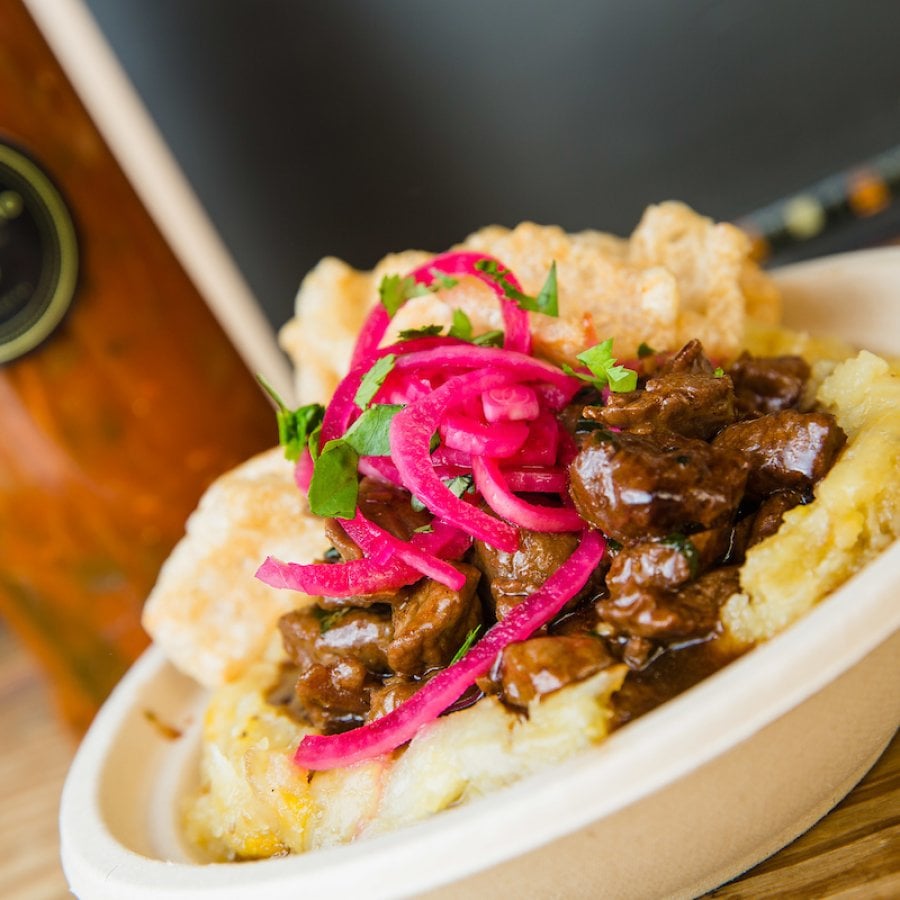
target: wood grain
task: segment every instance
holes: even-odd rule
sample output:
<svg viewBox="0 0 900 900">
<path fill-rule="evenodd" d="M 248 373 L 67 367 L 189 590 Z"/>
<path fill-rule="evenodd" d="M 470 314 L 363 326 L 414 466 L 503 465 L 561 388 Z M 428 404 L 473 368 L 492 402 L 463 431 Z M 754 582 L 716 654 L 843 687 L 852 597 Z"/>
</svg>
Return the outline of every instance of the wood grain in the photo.
<svg viewBox="0 0 900 900">
<path fill-rule="evenodd" d="M 58 857 L 57 811 L 65 773 L 75 749 L 75 740 L 59 721 L 51 702 L 47 684 L 36 665 L 0 623 L 0 801 L 0 896 L 6 900 L 55 900 L 69 895 Z M 738 879 L 706 895 L 711 898 L 831 898 L 843 900 L 900 897 L 900 739 L 896 738 L 870 773 L 834 811 L 791 845 Z"/>
<path fill-rule="evenodd" d="M 148 641 L 139 621 L 143 601 L 205 487 L 218 475 L 277 441 L 274 415 L 253 378 L 130 185 L 21 1 L 0 0 L 0 142 L 16 145 L 35 161 L 62 193 L 73 219 L 78 239 L 78 284 L 69 312 L 52 334 L 31 352 L 0 367 L 0 614 L 42 662 L 74 727 L 86 727 L 107 694 Z"/>
</svg>

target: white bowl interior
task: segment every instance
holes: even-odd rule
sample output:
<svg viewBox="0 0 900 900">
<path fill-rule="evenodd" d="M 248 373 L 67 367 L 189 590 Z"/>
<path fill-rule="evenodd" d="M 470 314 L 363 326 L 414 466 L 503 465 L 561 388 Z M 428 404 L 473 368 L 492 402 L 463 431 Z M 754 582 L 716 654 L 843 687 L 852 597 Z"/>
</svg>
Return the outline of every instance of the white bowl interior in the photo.
<svg viewBox="0 0 900 900">
<path fill-rule="evenodd" d="M 900 545 L 896 544 L 797 625 L 682 696 L 617 733 L 599 747 L 552 771 L 393 835 L 309 855 L 254 863 L 201 865 L 181 838 L 178 825 L 180 798 L 196 777 L 200 724 L 206 693 L 151 649 L 132 670 L 104 707 L 78 753 L 64 792 L 61 821 L 64 866 L 74 890 L 82 897 L 242 897 L 256 889 L 272 897 L 357 895 L 363 886 L 368 897 L 404 896 L 430 891 L 436 896 L 477 896 L 514 888 L 569 897 L 690 895 L 721 883 L 778 849 L 831 808 L 874 762 L 900 722 L 900 602 Z M 788 302 L 787 322 L 795 327 L 836 334 L 878 350 L 900 353 L 900 249 L 853 254 L 794 267 L 779 276 Z M 147 715 L 184 733 L 173 741 Z"/>
</svg>

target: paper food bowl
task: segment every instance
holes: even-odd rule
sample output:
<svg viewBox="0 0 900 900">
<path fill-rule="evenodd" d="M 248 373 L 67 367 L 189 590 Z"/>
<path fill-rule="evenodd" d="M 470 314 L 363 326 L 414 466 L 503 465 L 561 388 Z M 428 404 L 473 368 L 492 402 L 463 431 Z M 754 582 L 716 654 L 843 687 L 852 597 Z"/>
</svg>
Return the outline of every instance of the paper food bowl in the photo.
<svg viewBox="0 0 900 900">
<path fill-rule="evenodd" d="M 256 862 L 202 864 L 178 832 L 180 799 L 197 778 L 199 731 L 207 692 L 176 671 L 154 647 L 135 665 L 101 710 L 73 762 L 61 802 L 62 863 L 73 891 L 81 898 L 197 898 L 398 897 L 691 897 L 724 883 L 788 843 L 831 809 L 870 768 L 896 731 L 900 715 L 900 545 L 896 543 L 794 626 L 679 697 L 619 731 L 596 748 L 518 784 L 395 833 L 328 850 Z M 786 297 L 786 321 L 791 327 L 838 335 L 879 352 L 900 354 L 900 248 L 843 255 L 787 268 L 777 275 Z M 183 731 L 178 739 L 167 738 L 151 717 Z"/>
</svg>

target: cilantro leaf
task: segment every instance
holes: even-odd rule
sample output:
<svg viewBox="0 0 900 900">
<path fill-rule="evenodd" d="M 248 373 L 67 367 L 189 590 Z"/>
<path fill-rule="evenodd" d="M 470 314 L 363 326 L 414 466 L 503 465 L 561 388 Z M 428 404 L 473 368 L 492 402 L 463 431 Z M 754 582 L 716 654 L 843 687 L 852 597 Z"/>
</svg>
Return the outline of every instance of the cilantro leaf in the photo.
<svg viewBox="0 0 900 900">
<path fill-rule="evenodd" d="M 474 268 L 482 273 L 499 286 L 504 296 L 517 302 L 532 299 L 515 287 L 509 279 L 512 272 L 496 260 L 485 258 L 474 262 Z"/>
<path fill-rule="evenodd" d="M 270 383 L 258 373 L 257 380 L 275 404 L 279 438 L 279 442 L 284 449 L 286 460 L 296 461 L 307 446 L 311 435 L 321 423 L 324 416 L 324 407 L 320 404 L 315 403 L 302 406 L 294 410 L 289 409 Z"/>
<path fill-rule="evenodd" d="M 643 359 L 657 354 L 657 351 L 645 342 L 641 342 L 637 349 L 637 354 L 638 358 Z"/>
<path fill-rule="evenodd" d="M 556 263 L 555 260 L 552 264 L 545 282 L 536 298 L 527 297 L 519 302 L 521 308 L 554 317 L 558 317 L 558 292 Z"/>
<path fill-rule="evenodd" d="M 440 290 L 452 288 L 458 284 L 458 280 L 432 269 L 433 281 L 431 285 L 425 285 L 417 282 L 411 276 L 389 275 L 383 277 L 378 289 L 380 301 L 392 319 L 401 306 L 408 300 L 414 297 L 436 292 Z"/>
<path fill-rule="evenodd" d="M 444 289 L 451 289 L 459 284 L 458 279 L 440 272 L 433 268 L 430 271 L 434 279 L 433 283 L 428 289 L 433 292 Z"/>
<path fill-rule="evenodd" d="M 719 378 L 723 377 L 725 373 L 723 368 L 719 366 L 714 369 L 713 375 L 715 378 Z"/>
<path fill-rule="evenodd" d="M 402 340 L 409 340 L 419 337 L 440 335 L 444 327 L 436 324 L 430 324 L 418 328 L 406 329 L 400 331 L 398 337 Z"/>
<path fill-rule="evenodd" d="M 473 331 L 471 321 L 465 312 L 458 308 L 454 308 L 452 324 L 449 331 L 449 336 L 467 341 L 471 341 Z"/>
<path fill-rule="evenodd" d="M 350 608 L 346 607 L 331 611 L 324 610 L 316 606 L 313 609 L 315 615 L 319 622 L 320 630 L 323 634 L 338 625 L 343 618 L 350 612 Z"/>
<path fill-rule="evenodd" d="M 620 365 L 615 365 L 616 361 L 612 354 L 613 339 L 608 339 L 577 355 L 578 359 L 591 371 L 591 376 L 576 372 L 565 364 L 562 369 L 568 374 L 573 375 L 599 388 L 608 385 L 613 392 L 624 392 L 634 390 L 637 384 L 637 372 Z"/>
<path fill-rule="evenodd" d="M 390 454 L 389 430 L 392 419 L 403 407 L 399 405 L 383 404 L 377 404 L 366 409 L 347 431 L 342 439 L 361 456 L 386 456 Z"/>
<path fill-rule="evenodd" d="M 354 402 L 359 408 L 364 410 L 372 400 L 375 395 L 394 366 L 397 357 L 393 354 L 387 354 L 377 360 L 364 376 L 354 397 Z"/>
<path fill-rule="evenodd" d="M 472 343 L 479 346 L 498 347 L 502 346 L 504 341 L 505 336 L 503 330 L 492 330 L 476 336 L 472 339 Z"/>
<path fill-rule="evenodd" d="M 635 390 L 637 383 L 637 372 L 620 365 L 615 365 L 608 368 L 606 372 L 608 382 L 611 391 L 616 392 L 627 392 Z"/>
<path fill-rule="evenodd" d="M 476 270 L 481 272 L 501 288 L 504 296 L 508 299 L 514 300 L 523 310 L 538 312 L 552 316 L 558 316 L 558 292 L 556 262 L 552 263 L 546 280 L 538 296 L 533 297 L 524 293 L 515 287 L 510 279 L 512 272 L 497 261 L 492 259 L 481 259 L 474 264 Z"/>
<path fill-rule="evenodd" d="M 391 319 L 409 298 L 423 295 L 428 293 L 428 288 L 419 284 L 410 276 L 388 275 L 383 277 L 378 289 L 380 301 Z"/>
<path fill-rule="evenodd" d="M 475 642 L 481 630 L 482 625 L 476 625 L 467 635 L 465 639 L 450 661 L 449 665 L 452 665 L 462 659 Z"/>
<path fill-rule="evenodd" d="M 316 461 L 308 493 L 309 506 L 314 515 L 326 517 L 332 516 L 349 519 L 355 515 L 358 493 L 358 468 L 359 454 L 346 440 L 340 439 L 330 441 L 323 447 Z"/>
<path fill-rule="evenodd" d="M 311 457 L 314 463 L 318 457 L 320 452 L 321 435 L 322 427 L 321 422 L 311 433 L 309 437 L 308 445 Z"/>
<path fill-rule="evenodd" d="M 448 489 L 457 497 L 461 498 L 466 493 L 475 491 L 473 475 L 460 475 L 452 478 L 444 479 L 443 482 Z M 411 500 L 411 506 L 414 511 L 421 512 L 428 508 L 417 496 L 412 495 Z"/>
<path fill-rule="evenodd" d="M 444 481 L 445 485 L 456 497 L 461 498 L 466 492 L 474 492 L 474 478 L 470 475 L 459 475 Z"/>
</svg>

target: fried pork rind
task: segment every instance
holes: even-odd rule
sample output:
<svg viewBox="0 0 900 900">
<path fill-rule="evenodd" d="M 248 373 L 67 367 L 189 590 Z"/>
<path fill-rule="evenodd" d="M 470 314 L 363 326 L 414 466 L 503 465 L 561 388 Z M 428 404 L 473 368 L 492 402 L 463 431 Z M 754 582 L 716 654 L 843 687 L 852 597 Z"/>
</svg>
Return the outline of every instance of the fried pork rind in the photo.
<svg viewBox="0 0 900 900">
<path fill-rule="evenodd" d="M 693 337 L 701 337 L 708 354 L 725 359 L 735 355 L 742 345 L 748 315 L 768 325 L 778 322 L 781 306 L 776 286 L 750 259 L 751 241 L 732 225 L 716 223 L 673 201 L 649 207 L 629 241 L 591 230 L 569 235 L 557 227 L 524 223 L 512 230 L 494 225 L 469 236 L 457 249 L 475 250 L 497 257 L 519 277 L 526 293 L 538 294 L 553 260 L 557 262 L 560 305 L 560 318 L 531 314 L 536 353 L 552 360 L 576 364 L 575 355 L 600 340 L 613 336 L 618 357 L 633 356 L 642 341 L 659 350 L 675 349 Z M 305 278 L 298 295 L 295 318 L 281 331 L 281 342 L 297 367 L 300 402 L 326 401 L 349 364 L 352 344 L 370 306 L 377 301 L 379 283 L 385 274 L 404 274 L 428 260 L 432 254 L 412 251 L 387 257 L 370 273 L 361 273 L 332 258 L 324 260 Z M 402 330 L 431 324 L 450 325 L 454 306 L 464 309 L 478 333 L 503 327 L 498 305 L 489 289 L 469 278 L 439 294 L 413 298 L 396 314 L 388 340 Z"/>
<path fill-rule="evenodd" d="M 328 548 L 320 522 L 305 509 L 305 501 L 293 482 L 293 467 L 278 448 L 255 457 L 218 479 L 208 490 L 187 523 L 187 533 L 166 562 L 144 609 L 143 625 L 178 668 L 205 686 L 216 686 L 239 675 L 267 646 L 279 616 L 304 604 L 304 595 L 270 588 L 253 575 L 267 555 L 308 563 Z"/>
</svg>

